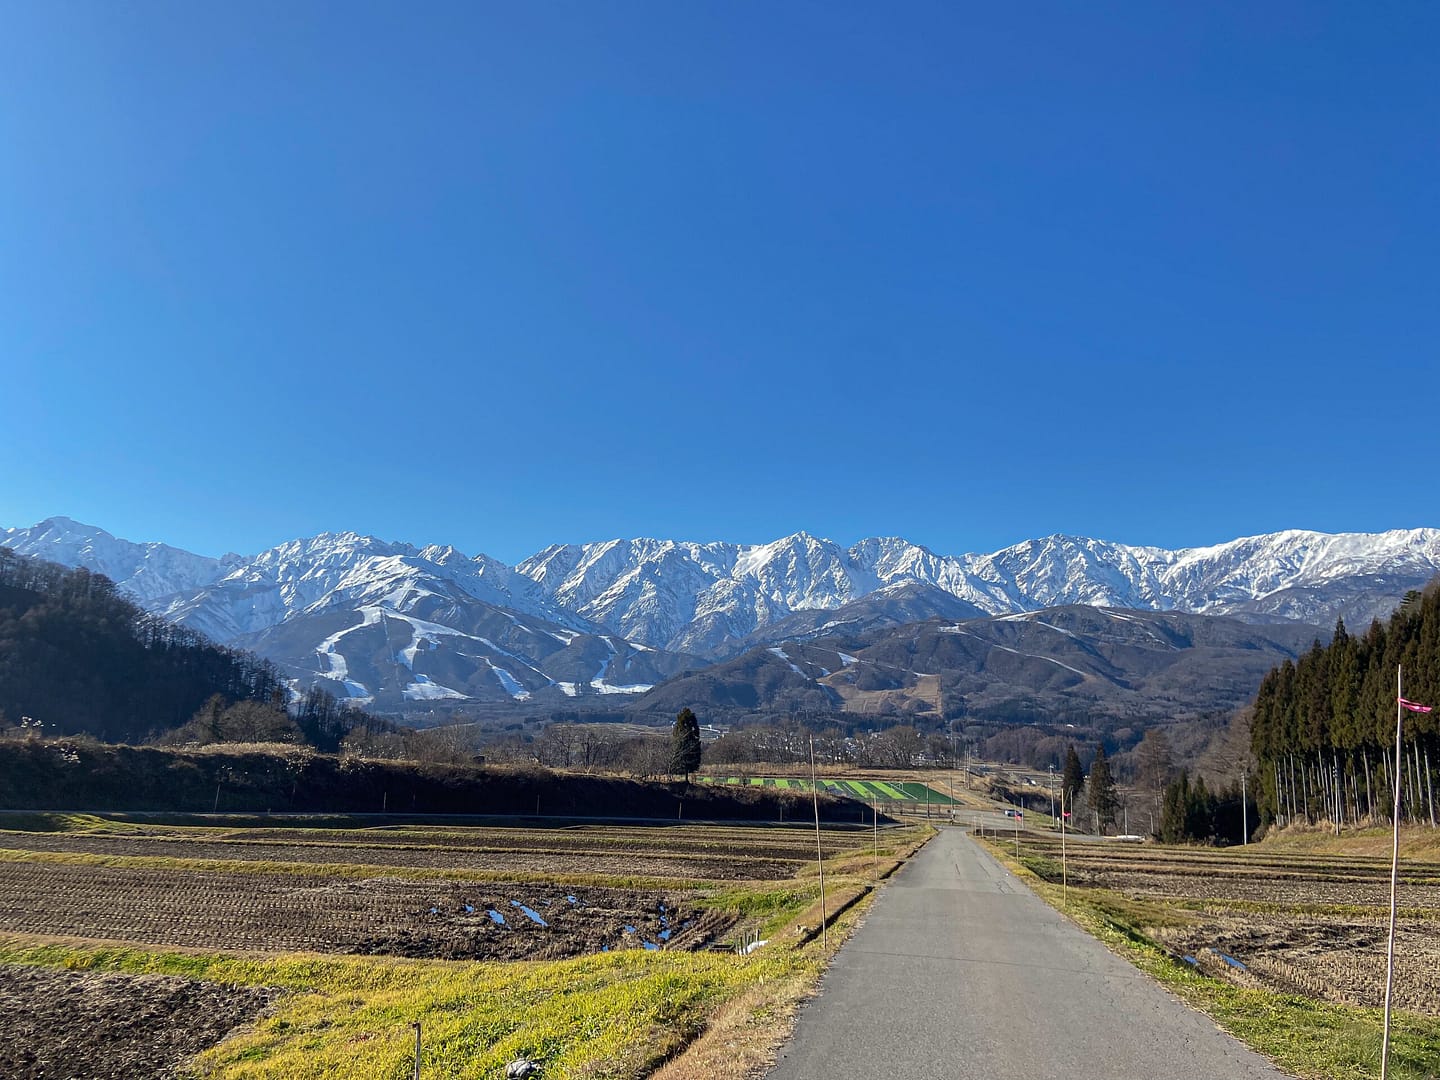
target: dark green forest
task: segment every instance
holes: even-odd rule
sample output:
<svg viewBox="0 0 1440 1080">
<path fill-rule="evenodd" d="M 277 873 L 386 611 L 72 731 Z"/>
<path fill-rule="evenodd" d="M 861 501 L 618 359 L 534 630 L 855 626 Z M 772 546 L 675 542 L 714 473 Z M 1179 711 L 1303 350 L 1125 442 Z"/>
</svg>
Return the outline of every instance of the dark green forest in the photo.
<svg viewBox="0 0 1440 1080">
<path fill-rule="evenodd" d="M 322 749 L 334 749 L 354 723 L 373 719 L 341 708 L 330 695 L 314 690 L 286 709 L 287 690 L 272 665 L 250 654 L 216 645 L 204 636 L 146 612 L 124 597 L 106 576 L 21 556 L 0 548 L 0 727 L 22 725 L 38 734 L 87 735 L 109 742 L 137 742 L 183 728 L 202 736 L 226 721 L 268 719 L 268 728 L 287 741 L 306 741 Z M 221 741 L 201 736 L 194 741 Z"/>
<path fill-rule="evenodd" d="M 1267 821 L 1347 824 L 1391 820 L 1396 782 L 1400 786 L 1402 821 L 1436 824 L 1431 759 L 1440 765 L 1440 709 L 1429 714 L 1404 711 L 1402 762 L 1396 770 L 1397 669 L 1402 669 L 1406 699 L 1440 706 L 1440 584 L 1433 583 L 1422 592 L 1411 592 L 1386 625 L 1375 620 L 1362 636 L 1352 636 L 1341 621 L 1329 646 L 1317 643 L 1295 662 L 1286 661 L 1264 678 L 1254 703 L 1250 746 L 1257 764 L 1259 808 Z"/>
</svg>

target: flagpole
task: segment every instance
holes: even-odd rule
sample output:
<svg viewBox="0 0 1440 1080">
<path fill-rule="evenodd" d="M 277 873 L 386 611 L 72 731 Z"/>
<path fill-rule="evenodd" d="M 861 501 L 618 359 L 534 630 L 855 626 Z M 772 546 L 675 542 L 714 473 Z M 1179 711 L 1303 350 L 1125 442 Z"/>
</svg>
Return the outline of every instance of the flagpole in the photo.
<svg viewBox="0 0 1440 1080">
<path fill-rule="evenodd" d="M 1394 776 L 1394 803 L 1392 825 L 1393 831 L 1389 923 L 1380 1080 L 1387 1080 L 1388 1070 L 1388 1052 L 1393 984 L 1397 906 L 1399 827 L 1401 803 L 1400 772 L 1402 757 L 1403 691 L 1402 668 L 1397 664 L 1397 717 L 1396 740 L 1396 770 Z"/>
</svg>

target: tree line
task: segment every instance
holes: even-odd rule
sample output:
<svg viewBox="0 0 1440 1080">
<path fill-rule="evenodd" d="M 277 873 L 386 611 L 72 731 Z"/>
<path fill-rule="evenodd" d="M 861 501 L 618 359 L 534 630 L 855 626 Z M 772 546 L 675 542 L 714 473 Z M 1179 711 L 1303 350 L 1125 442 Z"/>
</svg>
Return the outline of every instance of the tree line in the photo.
<svg viewBox="0 0 1440 1080">
<path fill-rule="evenodd" d="M 1440 755 L 1440 712 L 1404 714 L 1402 753 L 1398 770 L 1395 759 L 1397 669 L 1403 670 L 1405 698 L 1440 707 L 1440 583 L 1433 582 L 1421 592 L 1411 592 L 1385 625 L 1375 620 L 1361 637 L 1352 636 L 1340 620 L 1329 645 L 1316 644 L 1294 662 L 1287 660 L 1264 677 L 1255 700 L 1251 725 L 1251 750 L 1256 763 L 1255 781 L 1260 811 L 1266 821 L 1347 824 L 1391 819 L 1395 788 L 1400 788 L 1402 820 L 1436 825 L 1431 759 Z"/>
<path fill-rule="evenodd" d="M 83 569 L 72 569 L 0 548 L 0 729 L 13 728 L 28 734 L 89 735 L 107 742 L 133 742 L 180 733 L 182 742 L 278 741 L 305 742 L 323 750 L 334 750 L 357 724 L 383 728 L 385 722 L 341 705 L 324 690 L 314 689 L 290 702 L 288 689 L 271 663 L 246 652 L 218 645 L 200 633 L 146 612 L 124 596 L 109 578 Z"/>
</svg>

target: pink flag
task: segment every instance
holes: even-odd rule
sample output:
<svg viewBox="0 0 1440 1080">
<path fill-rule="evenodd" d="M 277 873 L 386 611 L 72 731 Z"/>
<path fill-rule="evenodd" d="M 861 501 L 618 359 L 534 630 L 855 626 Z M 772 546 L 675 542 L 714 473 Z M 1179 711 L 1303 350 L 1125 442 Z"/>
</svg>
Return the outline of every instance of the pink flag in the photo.
<svg viewBox="0 0 1440 1080">
<path fill-rule="evenodd" d="M 1419 713 L 1428 713 L 1432 711 L 1432 707 L 1407 700 L 1403 698 L 1398 699 L 1400 706 L 1408 710 Z"/>
</svg>

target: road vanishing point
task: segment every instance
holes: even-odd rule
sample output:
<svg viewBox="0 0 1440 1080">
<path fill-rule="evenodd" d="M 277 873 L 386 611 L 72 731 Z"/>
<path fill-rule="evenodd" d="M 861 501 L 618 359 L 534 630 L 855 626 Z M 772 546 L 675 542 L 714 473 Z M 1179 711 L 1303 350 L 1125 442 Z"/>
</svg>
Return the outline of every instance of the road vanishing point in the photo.
<svg viewBox="0 0 1440 1080">
<path fill-rule="evenodd" d="M 1176 1076 L 1253 1080 L 1284 1080 L 1288 1077 L 1049 907 L 960 829 L 943 829 L 880 892 L 861 926 L 838 953 L 815 998 L 804 1009 L 768 1080 L 825 1080 L 869 1076 L 898 1080 L 1148 1080 Z"/>
</svg>

